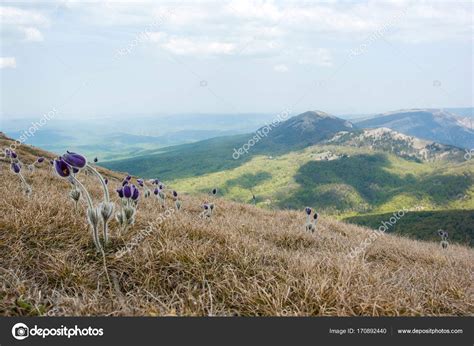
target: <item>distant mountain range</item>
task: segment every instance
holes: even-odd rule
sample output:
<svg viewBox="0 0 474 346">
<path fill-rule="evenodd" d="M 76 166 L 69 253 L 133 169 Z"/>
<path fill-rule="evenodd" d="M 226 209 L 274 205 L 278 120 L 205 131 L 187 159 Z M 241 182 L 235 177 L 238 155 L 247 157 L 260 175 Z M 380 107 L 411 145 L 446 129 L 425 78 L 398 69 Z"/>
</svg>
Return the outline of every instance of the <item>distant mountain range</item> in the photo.
<svg viewBox="0 0 474 346">
<path fill-rule="evenodd" d="M 354 131 L 354 125 L 348 121 L 328 114 L 320 111 L 309 111 L 293 117 L 271 130 L 266 137 L 254 148 L 258 152 L 265 152 L 270 153 L 283 152 L 287 152 L 291 150 L 301 149 L 318 143 L 326 139 L 330 138 L 336 133 L 342 131 Z"/>
<path fill-rule="evenodd" d="M 379 150 L 391 153 L 406 159 L 420 161 L 434 161 L 438 160 L 457 161 L 462 161 L 465 151 L 457 147 L 420 139 L 413 136 L 408 136 L 384 127 L 350 132 L 343 131 L 338 133 L 332 138 L 324 143 L 328 144 L 352 146 L 355 147 L 366 147 L 375 150 Z"/>
<path fill-rule="evenodd" d="M 103 163 L 108 168 L 148 178 L 159 178 L 180 191 L 191 194 L 206 193 L 216 186 L 221 196 L 241 202 L 252 203 L 254 195 L 256 205 L 267 208 L 299 209 L 310 205 L 320 212 L 353 222 L 371 226 L 388 213 L 404 209 L 416 211 L 418 216 L 410 218 L 403 232 L 414 236 L 431 232 L 424 226 L 436 224 L 440 228 L 458 232 L 460 240 L 470 243 L 473 236 L 469 225 L 455 223 L 457 216 L 468 219 L 474 208 L 474 160 L 464 160 L 464 149 L 402 133 L 385 127 L 364 129 L 350 122 L 319 111 L 310 111 L 298 115 L 276 125 L 263 137 L 254 141 L 256 133 L 263 132 L 263 127 L 250 134 L 219 137 L 193 143 L 150 151 L 145 155 L 133 158 Z M 247 144 L 247 150 L 237 159 L 233 158 L 232 153 Z M 422 117 L 432 117 L 423 113 Z"/>
<path fill-rule="evenodd" d="M 219 137 L 193 143 L 175 146 L 148 151 L 145 155 L 123 160 L 112 161 L 104 163 L 104 166 L 117 170 L 126 170 L 132 174 L 141 175 L 146 177 L 159 176 L 166 180 L 199 175 L 237 167 L 246 162 L 256 155 L 279 155 L 308 147 L 330 138 L 340 131 L 354 131 L 353 124 L 345 120 L 317 111 L 309 111 L 293 117 L 272 127 L 268 133 L 264 132 L 262 128 L 257 129 L 255 133 Z M 231 154 L 248 143 L 254 140 L 254 145 L 249 148 L 249 152 L 235 160 Z M 260 137 L 257 143 L 253 138 L 259 133 L 266 133 L 266 136 Z"/>
<path fill-rule="evenodd" d="M 455 146 L 467 149 L 474 149 L 474 120 L 470 117 L 463 117 L 457 116 L 447 111 L 432 109 L 411 109 L 386 113 L 367 119 L 356 121 L 357 126 L 363 128 L 375 128 L 386 127 L 404 134 Z"/>
</svg>

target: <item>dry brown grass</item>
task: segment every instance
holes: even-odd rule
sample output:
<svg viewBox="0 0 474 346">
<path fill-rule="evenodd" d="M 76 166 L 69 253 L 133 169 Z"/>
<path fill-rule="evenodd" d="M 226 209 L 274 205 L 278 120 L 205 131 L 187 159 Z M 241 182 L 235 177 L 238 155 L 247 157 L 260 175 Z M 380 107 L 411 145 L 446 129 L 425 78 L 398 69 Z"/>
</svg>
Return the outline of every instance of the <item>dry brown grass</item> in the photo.
<svg viewBox="0 0 474 346">
<path fill-rule="evenodd" d="M 330 220 L 322 216 L 316 235 L 307 234 L 302 230 L 305 218 L 302 212 L 261 210 L 251 206 L 218 200 L 216 213 L 211 221 L 198 218 L 203 197 L 183 196 L 183 210 L 159 224 L 158 217 L 163 212 L 154 198 L 141 200 L 136 223 L 127 234 L 118 235 L 116 221 L 111 222 L 112 242 L 106 251 L 107 268 L 112 282 L 110 286 L 105 275 L 101 256 L 96 254 L 85 218 L 84 203 L 76 214 L 68 195 L 68 182 L 53 176 L 48 162 L 31 174 L 24 174 L 34 189 L 30 199 L 20 192 L 18 178 L 10 172 L 7 163 L 2 161 L 0 170 L 0 315 L 233 315 L 298 315 L 367 316 L 472 315 L 474 250 L 453 244 L 444 252 L 437 243 L 420 242 L 389 235 L 380 236 L 367 250 L 365 256 L 351 261 L 346 255 L 368 237 L 370 230 Z M 129 253 L 119 259 L 114 254 L 149 224 L 154 232 Z M 81 174 L 81 178 L 99 199 L 102 191 L 94 177 Z M 18 151 L 23 161 L 31 162 L 38 153 L 35 149 L 23 148 Z M 120 174 L 103 171 L 111 178 L 110 189 L 115 190 Z M 0 137 L 0 145 L 4 148 L 8 142 Z"/>
</svg>

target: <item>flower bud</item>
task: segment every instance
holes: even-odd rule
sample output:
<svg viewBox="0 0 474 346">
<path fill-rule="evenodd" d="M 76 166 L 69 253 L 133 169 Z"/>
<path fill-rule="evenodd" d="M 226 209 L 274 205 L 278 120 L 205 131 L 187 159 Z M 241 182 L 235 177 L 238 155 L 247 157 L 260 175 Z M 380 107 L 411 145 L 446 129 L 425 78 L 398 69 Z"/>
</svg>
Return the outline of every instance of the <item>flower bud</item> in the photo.
<svg viewBox="0 0 474 346">
<path fill-rule="evenodd" d="M 86 158 L 83 156 L 79 154 L 72 152 L 67 151 L 67 153 L 62 156 L 63 161 L 65 162 L 72 167 L 78 169 L 84 168 L 86 166 L 87 162 Z"/>
<path fill-rule="evenodd" d="M 96 209 L 90 209 L 90 207 L 87 211 L 87 216 L 89 223 L 94 227 L 92 228 L 97 228 L 99 221 L 99 216 Z"/>
<path fill-rule="evenodd" d="M 11 169 L 15 174 L 19 174 L 21 169 L 21 167 L 17 162 L 16 164 L 15 162 L 11 164 Z"/>
<path fill-rule="evenodd" d="M 69 194 L 72 199 L 77 203 L 79 201 L 80 197 L 81 194 L 79 190 L 75 189 L 74 189 L 72 190 L 71 190 L 70 194 Z"/>
<path fill-rule="evenodd" d="M 113 203 L 109 203 L 103 202 L 99 204 L 99 207 L 100 213 L 104 222 L 106 222 L 109 220 L 113 213 L 114 208 L 114 204 Z"/>
</svg>

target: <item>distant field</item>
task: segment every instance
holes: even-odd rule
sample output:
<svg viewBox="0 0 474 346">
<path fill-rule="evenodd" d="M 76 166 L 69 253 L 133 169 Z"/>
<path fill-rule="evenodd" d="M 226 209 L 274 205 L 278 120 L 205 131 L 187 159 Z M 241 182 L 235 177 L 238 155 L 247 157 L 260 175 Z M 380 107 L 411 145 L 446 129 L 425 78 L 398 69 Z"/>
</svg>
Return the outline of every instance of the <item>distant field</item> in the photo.
<svg viewBox="0 0 474 346">
<path fill-rule="evenodd" d="M 409 211 L 397 221 L 394 225 L 389 227 L 387 232 L 407 236 L 414 239 L 432 240 L 435 241 L 440 239 L 436 231 L 442 229 L 449 232 L 450 240 L 470 246 L 474 246 L 474 210 L 440 210 L 438 211 Z M 342 220 L 344 221 L 368 227 L 374 229 L 378 229 L 382 224 L 382 222 L 387 222 L 393 216 L 393 212 L 384 214 L 364 215 L 345 218 Z"/>
</svg>

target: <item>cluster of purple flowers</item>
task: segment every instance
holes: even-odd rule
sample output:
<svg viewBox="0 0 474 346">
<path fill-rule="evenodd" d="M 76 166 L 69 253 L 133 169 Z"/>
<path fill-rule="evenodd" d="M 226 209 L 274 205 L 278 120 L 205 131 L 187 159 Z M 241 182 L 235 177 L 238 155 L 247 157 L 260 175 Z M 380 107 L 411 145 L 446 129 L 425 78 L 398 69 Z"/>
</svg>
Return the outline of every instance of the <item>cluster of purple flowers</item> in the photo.
<svg viewBox="0 0 474 346">
<path fill-rule="evenodd" d="M 165 187 L 163 183 L 162 183 L 157 179 L 153 179 L 152 181 L 152 185 L 155 185 L 155 187 L 153 191 L 154 194 L 158 200 L 160 204 L 163 209 L 166 207 L 166 196 Z"/>
<path fill-rule="evenodd" d="M 82 192 L 88 205 L 87 214 L 87 219 L 92 229 L 93 240 L 97 250 L 103 252 L 103 247 L 100 241 L 98 229 L 100 223 L 102 223 L 104 247 L 108 242 L 108 223 L 113 213 L 114 205 L 110 200 L 109 194 L 106 181 L 102 176 L 95 168 L 88 164 L 87 160 L 83 155 L 76 153 L 67 151 L 67 153 L 59 157 L 53 161 L 53 166 L 58 176 L 68 179 L 74 187 L 70 194 L 71 198 L 76 202 L 76 208 Z M 88 191 L 82 183 L 77 179 L 77 175 L 81 170 L 88 171 L 96 175 L 101 183 L 104 193 L 104 197 L 102 202 L 95 206 Z"/>
<path fill-rule="evenodd" d="M 310 207 L 306 207 L 305 210 L 306 215 L 307 215 L 306 219 L 305 230 L 308 232 L 314 233 L 316 229 L 316 226 L 319 215 L 315 211 L 312 218 L 311 217 L 312 210 Z"/>
<path fill-rule="evenodd" d="M 134 201 L 138 200 L 140 194 L 139 190 L 134 184 L 130 184 L 127 183 L 115 191 L 117 192 L 119 197 L 123 199 L 124 198 L 128 200 L 130 199 Z"/>
<path fill-rule="evenodd" d="M 447 249 L 448 245 L 449 245 L 448 240 L 448 236 L 449 236 L 448 232 L 441 229 L 439 229 L 438 232 L 438 234 L 441 238 L 441 246 L 443 249 Z"/>
<path fill-rule="evenodd" d="M 20 160 L 16 152 L 12 150 L 7 148 L 6 150 L 5 148 L 5 157 L 10 159 L 10 168 L 12 172 L 20 178 L 20 185 L 24 193 L 28 196 L 31 194 L 32 190 L 31 186 L 28 184 L 22 173 L 22 167 L 24 166 L 22 162 Z M 41 162 L 45 159 L 41 157 L 35 161 L 35 163 L 41 159 L 42 159 Z M 31 167 L 29 170 L 32 171 Z M 29 167 L 33 165 L 29 165 L 28 167 Z"/>
<path fill-rule="evenodd" d="M 201 212 L 201 217 L 210 218 L 211 218 L 212 215 L 215 207 L 216 206 L 212 203 L 205 202 L 202 206 L 203 210 L 202 214 Z"/>
<path fill-rule="evenodd" d="M 121 187 L 115 190 L 117 193 L 122 203 L 120 212 L 117 212 L 116 219 L 120 226 L 122 231 L 125 231 L 128 227 L 134 223 L 135 219 L 136 210 L 140 194 L 139 188 L 135 185 L 131 183 L 132 176 L 128 175 L 123 181 Z M 144 184 L 141 179 L 137 179 L 137 183 L 140 187 L 140 183 Z"/>
</svg>

